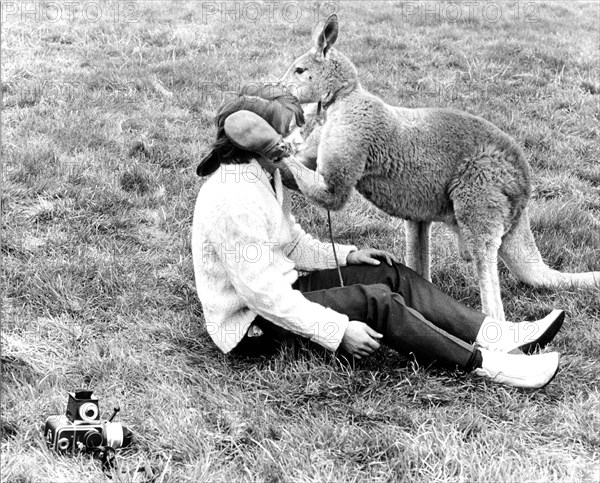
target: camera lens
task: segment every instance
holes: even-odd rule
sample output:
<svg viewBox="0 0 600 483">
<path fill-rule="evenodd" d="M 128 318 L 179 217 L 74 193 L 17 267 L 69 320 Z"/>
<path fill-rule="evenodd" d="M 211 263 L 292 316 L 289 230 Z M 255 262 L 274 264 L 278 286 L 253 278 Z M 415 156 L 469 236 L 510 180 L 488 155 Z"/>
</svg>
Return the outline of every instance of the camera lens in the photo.
<svg viewBox="0 0 600 483">
<path fill-rule="evenodd" d="M 102 437 L 101 433 L 94 429 L 89 431 L 84 435 L 83 440 L 84 443 L 87 448 L 90 449 L 96 448 L 102 445 L 103 441 L 103 437 Z"/>
<path fill-rule="evenodd" d="M 95 403 L 87 402 L 80 406 L 79 411 L 79 415 L 82 420 L 87 421 L 93 421 L 98 419 L 98 407 Z"/>
<path fill-rule="evenodd" d="M 115 449 L 122 447 L 128 446 L 131 444 L 133 436 L 131 431 L 120 423 L 106 422 L 103 425 L 103 432 L 107 446 L 111 447 Z"/>
<path fill-rule="evenodd" d="M 105 422 L 103 425 L 103 432 L 107 442 L 106 445 L 116 449 L 122 446 L 123 438 L 123 428 L 120 423 Z"/>
</svg>

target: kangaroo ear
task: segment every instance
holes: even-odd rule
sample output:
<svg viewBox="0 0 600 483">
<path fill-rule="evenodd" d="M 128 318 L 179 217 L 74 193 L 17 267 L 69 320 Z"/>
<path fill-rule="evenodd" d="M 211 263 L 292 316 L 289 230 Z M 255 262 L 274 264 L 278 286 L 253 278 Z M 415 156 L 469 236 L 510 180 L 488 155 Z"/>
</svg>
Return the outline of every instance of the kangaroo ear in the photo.
<svg viewBox="0 0 600 483">
<path fill-rule="evenodd" d="M 316 52 L 325 56 L 331 47 L 333 46 L 337 39 L 338 35 L 338 18 L 336 14 L 331 14 L 325 21 L 324 23 L 317 25 L 313 33 L 313 38 L 315 45 Z"/>
</svg>

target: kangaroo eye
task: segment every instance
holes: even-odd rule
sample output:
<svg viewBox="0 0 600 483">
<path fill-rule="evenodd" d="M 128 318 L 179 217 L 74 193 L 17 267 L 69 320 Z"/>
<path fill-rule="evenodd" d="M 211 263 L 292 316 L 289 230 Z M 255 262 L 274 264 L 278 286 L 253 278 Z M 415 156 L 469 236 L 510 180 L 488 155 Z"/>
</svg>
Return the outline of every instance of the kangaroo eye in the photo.
<svg viewBox="0 0 600 483">
<path fill-rule="evenodd" d="M 298 67 L 295 69 L 295 73 L 297 74 L 301 74 L 307 70 L 307 69 L 302 67 Z"/>
</svg>

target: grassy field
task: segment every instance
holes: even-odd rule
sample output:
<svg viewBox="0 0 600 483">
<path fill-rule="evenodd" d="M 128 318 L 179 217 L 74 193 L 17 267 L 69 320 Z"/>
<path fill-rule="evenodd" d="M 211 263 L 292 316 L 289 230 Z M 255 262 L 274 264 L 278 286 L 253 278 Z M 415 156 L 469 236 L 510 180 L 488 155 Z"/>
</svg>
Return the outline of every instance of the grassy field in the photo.
<svg viewBox="0 0 600 483">
<path fill-rule="evenodd" d="M 537 242 L 548 265 L 566 271 L 600 270 L 600 124 L 599 5 L 595 2 L 481 2 L 461 5 L 431 2 L 301 4 L 238 2 L 225 7 L 219 2 L 164 1 L 115 3 L 82 0 L 70 3 L 2 2 L 2 446 L 0 479 L 4 482 L 104 481 L 99 462 L 87 456 L 59 457 L 46 449 L 41 430 L 47 415 L 64 413 L 67 390 L 89 386 L 100 397 L 102 414 L 108 417 L 114 404 L 122 405 L 119 420 L 135 431 L 135 446 L 120 451 L 113 481 L 480 481 L 599 482 L 600 474 L 600 298 L 598 290 L 536 290 L 519 283 L 502 267 L 501 280 L 507 318 L 517 320 L 535 318 L 558 306 L 568 311 L 568 321 L 552 346 L 563 353 L 562 371 L 547 389 L 531 393 L 489 384 L 475 377 L 423 367 L 386 349 L 355 365 L 302 343 L 290 344 L 274 357 L 248 360 L 224 356 L 210 343 L 195 290 L 190 249 L 192 207 L 202 180 L 195 176 L 195 166 L 215 134 L 211 120 L 224 92 L 246 82 L 277 79 L 296 56 L 306 50 L 315 19 L 335 9 L 342 25 L 337 47 L 354 59 L 366 89 L 402 106 L 449 106 L 484 116 L 522 143 L 532 167 L 535 189 L 530 209 Z M 403 255 L 402 221 L 386 217 L 357 196 L 345 210 L 332 216 L 337 241 L 384 248 Z M 474 268 L 459 261 L 455 240 L 443 226 L 434 227 L 434 282 L 468 305 L 480 307 Z M 307 230 L 326 238 L 324 213 L 296 197 L 297 215 Z"/>
</svg>

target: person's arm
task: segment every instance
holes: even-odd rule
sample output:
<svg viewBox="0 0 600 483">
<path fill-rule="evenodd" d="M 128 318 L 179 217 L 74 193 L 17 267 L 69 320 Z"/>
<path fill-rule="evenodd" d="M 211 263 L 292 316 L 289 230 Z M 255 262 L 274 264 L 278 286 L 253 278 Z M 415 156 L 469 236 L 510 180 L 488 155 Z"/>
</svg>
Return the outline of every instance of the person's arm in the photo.
<svg viewBox="0 0 600 483">
<path fill-rule="evenodd" d="M 305 232 L 295 220 L 293 216 L 289 214 L 289 221 L 293 226 L 292 230 L 293 240 L 286 248 L 285 255 L 294 262 L 297 268 L 304 271 L 310 271 L 335 268 L 336 266 L 332 244 L 321 242 Z M 357 247 L 353 245 L 343 245 L 335 243 L 339 266 L 346 266 L 349 253 L 356 251 Z"/>
<path fill-rule="evenodd" d="M 292 288 L 291 283 L 274 263 L 276 240 L 269 239 L 267 228 L 269 222 L 268 214 L 248 203 L 243 206 L 227 207 L 214 226 L 209 237 L 212 248 L 216 250 L 236 291 L 246 306 L 264 318 L 294 333 L 308 338 L 333 351 L 338 348 L 348 325 L 348 317 L 316 303 L 310 302 L 298 291 Z M 284 259 L 284 263 L 290 263 L 290 273 L 293 269 L 292 263 Z"/>
</svg>

